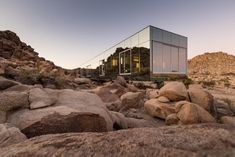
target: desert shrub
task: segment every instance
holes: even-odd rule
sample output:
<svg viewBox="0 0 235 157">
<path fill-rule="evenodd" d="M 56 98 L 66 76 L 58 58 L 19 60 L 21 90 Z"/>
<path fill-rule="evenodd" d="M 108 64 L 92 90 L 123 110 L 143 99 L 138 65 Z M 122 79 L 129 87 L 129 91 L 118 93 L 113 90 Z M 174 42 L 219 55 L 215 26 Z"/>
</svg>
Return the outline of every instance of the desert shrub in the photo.
<svg viewBox="0 0 235 157">
<path fill-rule="evenodd" d="M 199 83 L 206 87 L 214 87 L 216 84 L 217 83 L 213 80 L 209 81 L 200 81 Z"/>
<path fill-rule="evenodd" d="M 19 70 L 21 71 L 19 72 L 17 77 L 16 80 L 24 84 L 28 84 L 30 85 L 37 84 L 39 83 L 39 79 L 41 76 L 41 75 L 37 69 L 33 69 L 29 70 L 21 69 L 23 70 Z"/>
<path fill-rule="evenodd" d="M 32 69 L 28 70 L 22 69 L 18 74 L 17 78 L 15 79 L 18 81 L 24 84 L 32 85 L 36 84 L 40 84 L 44 87 L 55 85 L 56 83 L 61 84 L 62 81 L 61 80 L 60 82 L 58 77 L 56 81 L 56 77 L 52 75 L 49 73 L 40 73 L 38 69 Z"/>
<path fill-rule="evenodd" d="M 64 88 L 65 84 L 66 84 L 66 80 L 60 77 L 55 77 L 55 86 L 60 89 Z"/>
<path fill-rule="evenodd" d="M 230 87 L 230 85 L 231 85 L 229 81 L 225 81 L 227 82 L 224 82 L 224 86 L 226 87 Z"/>
<path fill-rule="evenodd" d="M 230 85 L 229 78 L 228 77 L 226 78 L 220 79 L 220 82 L 218 83 L 223 83 L 224 87 L 230 87 L 231 83 Z"/>
<path fill-rule="evenodd" d="M 183 82 L 186 87 L 187 87 L 194 82 L 193 81 L 193 80 L 186 76 L 185 77 L 173 76 L 171 77 L 167 80 L 172 81 L 179 81 Z"/>
<path fill-rule="evenodd" d="M 193 84 L 193 80 L 187 77 L 188 78 L 183 79 L 182 81 L 187 88 L 189 88 L 187 87 L 191 84 Z"/>
<path fill-rule="evenodd" d="M 156 83 L 158 88 L 159 89 L 164 86 L 164 82 L 170 79 L 166 77 L 158 77 L 154 79 L 154 83 Z"/>
</svg>

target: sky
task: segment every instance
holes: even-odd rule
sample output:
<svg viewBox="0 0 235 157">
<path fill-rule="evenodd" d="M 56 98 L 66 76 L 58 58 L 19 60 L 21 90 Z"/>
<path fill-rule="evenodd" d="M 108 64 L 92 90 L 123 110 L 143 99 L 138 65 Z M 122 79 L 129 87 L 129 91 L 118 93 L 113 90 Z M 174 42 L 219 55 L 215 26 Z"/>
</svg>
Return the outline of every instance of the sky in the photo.
<svg viewBox="0 0 235 157">
<path fill-rule="evenodd" d="M 33 47 L 40 56 L 52 61 L 57 65 L 70 69 L 79 67 L 84 61 L 88 60 L 103 51 L 145 27 L 151 25 L 188 37 L 188 57 L 191 58 L 204 52 L 223 51 L 235 55 L 235 0 L 0 0 L 0 30 L 9 30 L 13 31 L 25 42 Z"/>
</svg>

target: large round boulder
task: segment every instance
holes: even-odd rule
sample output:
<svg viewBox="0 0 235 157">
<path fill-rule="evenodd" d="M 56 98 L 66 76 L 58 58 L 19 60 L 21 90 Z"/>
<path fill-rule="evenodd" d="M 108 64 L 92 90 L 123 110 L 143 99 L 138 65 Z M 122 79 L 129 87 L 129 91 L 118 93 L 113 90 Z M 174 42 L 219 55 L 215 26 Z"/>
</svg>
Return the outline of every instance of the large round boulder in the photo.
<svg viewBox="0 0 235 157">
<path fill-rule="evenodd" d="M 203 108 L 207 110 L 208 111 L 210 111 L 211 107 L 213 104 L 213 96 L 208 92 L 204 90 L 200 86 L 196 85 L 190 85 L 188 91 L 191 102 L 199 105 Z"/>
<path fill-rule="evenodd" d="M 157 89 L 146 89 L 146 95 L 147 99 L 152 99 L 160 97 L 159 96 L 159 90 Z"/>
<path fill-rule="evenodd" d="M 104 102 L 114 102 L 118 100 L 120 96 L 121 97 L 124 94 L 129 91 L 128 89 L 117 83 L 111 83 L 104 86 L 100 87 L 99 87 L 94 91 L 102 100 Z"/>
<path fill-rule="evenodd" d="M 106 129 L 107 131 L 111 131 L 113 127 L 112 126 L 113 124 L 110 113 L 109 112 L 105 105 L 100 98 L 100 97 L 95 94 L 86 92 L 74 91 L 75 90 L 64 89 L 66 90 L 61 90 L 59 93 L 58 98 L 55 104 L 55 106 L 66 106 L 70 108 L 76 109 L 78 112 L 82 113 L 86 112 L 90 113 L 97 114 L 102 117 L 103 117 L 106 123 Z"/>
<path fill-rule="evenodd" d="M 175 113 L 175 108 L 173 103 L 163 103 L 158 101 L 158 99 L 151 99 L 147 101 L 146 101 L 144 105 L 144 107 L 148 114 L 149 114 L 154 117 L 157 117 L 162 119 L 166 119 L 167 116 L 173 113 Z"/>
<path fill-rule="evenodd" d="M 188 99 L 188 95 L 187 90 L 184 84 L 181 82 L 173 81 L 175 82 L 169 82 L 164 86 L 161 88 L 159 92 L 160 96 L 164 96 L 168 98 L 168 99 L 172 101 L 176 101 L 187 100 Z"/>
<path fill-rule="evenodd" d="M 128 92 L 124 94 L 120 97 L 122 105 L 121 111 L 122 110 L 124 110 L 132 108 L 139 108 L 143 107 L 144 102 L 143 97 L 144 99 L 144 94 L 141 92 Z"/>
<path fill-rule="evenodd" d="M 54 107 L 49 107 L 40 109 L 32 110 L 25 109 L 17 111 L 9 115 L 7 122 L 10 123 L 21 130 L 28 138 L 32 137 L 46 134 L 50 134 L 70 132 L 87 132 L 85 131 L 94 132 L 99 132 L 108 131 L 107 128 L 105 119 L 97 114 L 86 112 L 80 112 L 75 109 L 70 108 L 65 106 L 58 106 Z"/>
<path fill-rule="evenodd" d="M 127 87 L 127 83 L 124 77 L 120 76 L 117 76 L 116 80 L 114 80 L 114 82 L 119 84 L 124 87 Z"/>
<path fill-rule="evenodd" d="M 166 125 L 173 125 L 178 124 L 179 120 L 179 117 L 178 119 L 177 114 L 173 113 L 175 114 L 172 114 L 168 115 L 165 121 Z"/>
<path fill-rule="evenodd" d="M 215 118 L 211 116 L 209 112 L 208 112 L 203 108 L 200 106 L 196 104 L 185 101 L 181 101 L 176 104 L 176 110 L 177 116 L 179 119 L 181 123 L 186 124 L 203 123 L 211 123 L 216 122 Z"/>
</svg>

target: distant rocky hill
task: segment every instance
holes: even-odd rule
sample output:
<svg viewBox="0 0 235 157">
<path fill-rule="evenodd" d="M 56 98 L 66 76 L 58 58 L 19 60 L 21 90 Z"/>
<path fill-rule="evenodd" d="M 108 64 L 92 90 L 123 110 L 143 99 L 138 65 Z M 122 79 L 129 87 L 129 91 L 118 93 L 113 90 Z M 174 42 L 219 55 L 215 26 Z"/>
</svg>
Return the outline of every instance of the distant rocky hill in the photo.
<svg viewBox="0 0 235 157">
<path fill-rule="evenodd" d="M 0 31 L 0 75 L 20 82 L 26 84 L 41 84 L 45 87 L 60 88 L 76 88 L 77 86 L 73 80 L 78 76 L 76 70 L 67 70 L 55 65 L 54 63 L 43 58 L 39 56 L 37 52 L 35 52 L 33 48 L 20 40 L 16 33 L 9 31 Z"/>
<path fill-rule="evenodd" d="M 231 86 L 235 86 L 235 56 L 222 52 L 214 52 L 210 53 L 207 53 L 200 55 L 197 56 L 188 61 L 188 69 L 189 77 L 193 79 L 194 81 L 207 83 L 208 85 L 212 85 Z"/>
</svg>

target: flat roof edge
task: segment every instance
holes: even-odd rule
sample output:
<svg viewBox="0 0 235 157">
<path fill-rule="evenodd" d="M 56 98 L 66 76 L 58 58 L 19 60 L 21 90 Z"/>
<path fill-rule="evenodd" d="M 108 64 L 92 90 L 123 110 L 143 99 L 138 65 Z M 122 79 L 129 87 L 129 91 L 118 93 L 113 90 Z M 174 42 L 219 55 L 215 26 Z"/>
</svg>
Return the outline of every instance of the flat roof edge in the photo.
<svg viewBox="0 0 235 157">
<path fill-rule="evenodd" d="M 187 38 L 189 38 L 183 35 L 172 32 L 158 27 L 150 25 L 148 25 L 148 26 L 144 28 L 144 29 L 148 27 L 153 27 L 151 28 L 159 29 L 163 31 L 164 31 L 177 35 Z"/>
</svg>

